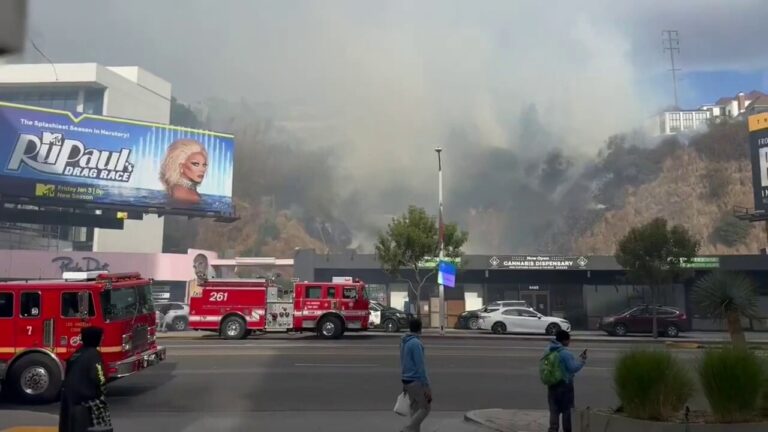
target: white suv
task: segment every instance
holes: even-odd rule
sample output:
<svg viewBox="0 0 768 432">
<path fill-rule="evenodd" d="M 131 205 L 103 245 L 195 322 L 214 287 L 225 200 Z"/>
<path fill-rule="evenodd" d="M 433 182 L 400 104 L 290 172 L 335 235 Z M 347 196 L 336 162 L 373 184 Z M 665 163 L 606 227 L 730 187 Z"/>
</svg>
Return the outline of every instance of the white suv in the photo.
<svg viewBox="0 0 768 432">
<path fill-rule="evenodd" d="M 155 308 L 159 315 L 162 315 L 166 330 L 179 331 L 184 331 L 187 329 L 189 320 L 189 305 L 178 302 L 155 302 Z"/>
</svg>

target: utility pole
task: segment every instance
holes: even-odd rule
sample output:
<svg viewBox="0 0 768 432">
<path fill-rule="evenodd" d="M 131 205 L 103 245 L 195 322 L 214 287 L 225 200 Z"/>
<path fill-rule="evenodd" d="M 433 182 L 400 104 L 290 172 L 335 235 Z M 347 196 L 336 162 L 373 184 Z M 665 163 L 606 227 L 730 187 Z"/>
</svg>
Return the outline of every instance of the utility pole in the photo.
<svg viewBox="0 0 768 432">
<path fill-rule="evenodd" d="M 679 107 L 677 84 L 676 73 L 681 70 L 675 66 L 675 53 L 680 54 L 680 44 L 678 31 L 674 30 L 662 30 L 664 52 L 669 51 L 672 76 L 675 107 Z"/>
<path fill-rule="evenodd" d="M 442 148 L 440 147 L 434 148 L 438 158 L 438 201 L 439 209 L 438 213 L 439 233 L 439 256 L 438 267 L 444 256 L 444 236 L 443 213 L 443 194 L 442 171 L 441 156 Z M 445 329 L 445 299 L 444 286 L 441 282 L 439 285 L 439 313 L 440 335 L 443 336 Z"/>
</svg>

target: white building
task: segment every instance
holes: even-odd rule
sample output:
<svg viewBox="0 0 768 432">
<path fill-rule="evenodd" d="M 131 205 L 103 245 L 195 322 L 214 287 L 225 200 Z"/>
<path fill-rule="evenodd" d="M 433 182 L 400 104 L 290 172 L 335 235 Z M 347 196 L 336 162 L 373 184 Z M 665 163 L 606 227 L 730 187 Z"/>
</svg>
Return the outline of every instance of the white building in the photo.
<svg viewBox="0 0 768 432">
<path fill-rule="evenodd" d="M 676 109 L 672 110 L 664 111 L 653 117 L 649 120 L 646 126 L 647 132 L 652 136 L 676 134 L 682 132 L 692 131 L 706 126 L 706 125 L 713 116 L 712 112 L 704 109 L 694 110 L 682 110 Z"/>
<path fill-rule="evenodd" d="M 171 95 L 171 84 L 139 67 L 107 67 L 93 63 L 78 64 L 21 64 L 0 66 L 0 100 L 20 104 L 168 124 L 170 119 Z M 10 225 L 0 226 L 0 249 L 16 249 L 89 250 L 101 252 L 131 252 L 154 253 L 162 252 L 163 219 L 153 215 L 145 215 L 143 221 L 126 220 L 123 230 L 100 229 Z"/>
<path fill-rule="evenodd" d="M 721 98 L 712 105 L 706 107 L 710 107 L 715 117 L 719 116 L 732 118 L 736 117 L 745 112 L 750 105 L 756 100 L 766 95 L 760 91 L 754 90 L 746 94 L 742 92 L 733 97 L 725 97 Z"/>
</svg>

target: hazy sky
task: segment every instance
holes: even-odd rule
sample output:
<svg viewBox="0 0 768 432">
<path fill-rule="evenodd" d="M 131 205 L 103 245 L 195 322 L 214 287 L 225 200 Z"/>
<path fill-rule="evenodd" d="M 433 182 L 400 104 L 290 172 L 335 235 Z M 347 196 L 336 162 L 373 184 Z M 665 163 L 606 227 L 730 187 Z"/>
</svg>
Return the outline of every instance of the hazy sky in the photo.
<svg viewBox="0 0 768 432">
<path fill-rule="evenodd" d="M 569 153 L 593 155 L 609 135 L 635 127 L 652 111 L 672 102 L 668 60 L 662 49 L 661 34 L 664 29 L 679 30 L 682 50 L 678 65 L 684 69 L 679 89 L 686 105 L 708 102 L 722 91 L 733 92 L 742 85 L 760 84 L 766 91 L 768 60 L 764 47 L 768 9 L 761 0 L 526 1 L 522 0 L 413 1 L 181 0 L 171 1 L 31 0 L 29 35 L 56 62 L 97 62 L 107 65 L 139 65 L 171 82 L 176 96 L 187 103 L 217 97 L 299 107 L 315 119 L 330 121 L 337 126 L 335 136 L 324 143 L 345 142 L 340 171 L 354 173 L 343 184 L 361 188 L 361 167 L 367 186 L 393 181 L 393 169 L 410 173 L 408 184 L 428 184 L 431 192 L 433 174 L 423 166 L 433 158 L 432 148 L 445 143 L 456 127 L 468 132 L 467 146 L 504 148 L 523 155 L 542 154 L 554 145 Z M 521 140 L 520 110 L 535 103 L 544 127 L 553 131 L 558 140 L 533 147 Z M 28 49 L 26 60 L 43 61 L 39 55 Z M 446 181 L 462 181 L 456 173 Z M 451 163 L 452 148 L 445 153 Z"/>
</svg>

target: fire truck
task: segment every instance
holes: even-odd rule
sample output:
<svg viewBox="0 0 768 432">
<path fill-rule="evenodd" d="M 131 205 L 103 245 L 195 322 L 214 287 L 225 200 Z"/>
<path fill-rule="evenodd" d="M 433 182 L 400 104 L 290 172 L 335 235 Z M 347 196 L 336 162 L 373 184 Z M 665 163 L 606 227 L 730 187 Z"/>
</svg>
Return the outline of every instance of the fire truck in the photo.
<svg viewBox="0 0 768 432">
<path fill-rule="evenodd" d="M 344 277 L 334 279 L 331 283 L 309 282 L 296 282 L 291 289 L 285 289 L 266 279 L 232 279 L 228 280 L 204 279 L 199 281 L 199 290 L 193 294 L 190 300 L 189 327 L 194 330 L 216 331 L 224 339 L 243 339 L 255 332 L 294 332 L 313 331 L 323 338 L 338 339 L 347 331 L 363 331 L 368 329 L 370 311 L 365 286 L 360 280 Z"/>
<path fill-rule="evenodd" d="M 17 281 L 0 283 L 0 382 L 6 390 L 12 391 L 23 403 L 51 402 L 59 396 L 67 361 L 81 344 L 80 331 L 82 327 L 95 326 L 102 328 L 104 333 L 101 348 L 105 372 L 109 381 L 127 376 L 165 360 L 166 350 L 156 344 L 156 321 L 151 292 L 151 280 L 143 278 L 137 273 L 110 274 L 105 272 L 65 272 L 62 280 Z"/>
</svg>

